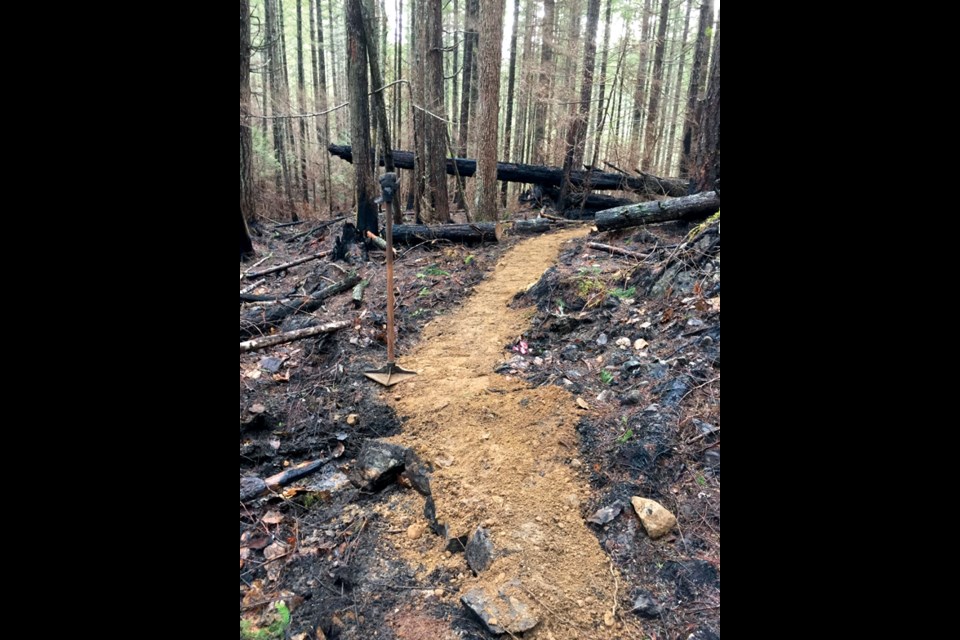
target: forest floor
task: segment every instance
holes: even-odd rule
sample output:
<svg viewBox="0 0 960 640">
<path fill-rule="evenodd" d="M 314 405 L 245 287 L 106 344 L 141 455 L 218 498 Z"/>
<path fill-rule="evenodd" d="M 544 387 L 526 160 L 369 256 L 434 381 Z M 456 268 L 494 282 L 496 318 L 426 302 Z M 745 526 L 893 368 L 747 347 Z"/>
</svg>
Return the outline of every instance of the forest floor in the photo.
<svg viewBox="0 0 960 640">
<path fill-rule="evenodd" d="M 718 638 L 720 629 L 720 404 L 719 223 L 685 243 L 694 225 L 676 222 L 596 235 L 588 223 L 545 234 L 468 247 L 440 241 L 399 248 L 396 264 L 398 362 L 419 375 L 387 390 L 361 374 L 386 363 L 383 252 L 374 252 L 365 264 L 355 249 L 349 264 L 322 258 L 265 277 L 252 294 L 277 294 L 334 284 L 352 271 L 371 281 L 358 308 L 348 292 L 327 299 L 319 311 L 294 317 L 283 329 L 347 319 L 352 325 L 337 332 L 244 354 L 240 357 L 240 476 L 265 478 L 301 462 L 334 457 L 317 472 L 259 498 L 240 501 L 240 638 L 448 640 L 514 637 L 543 639 Z M 273 256 L 254 271 L 330 248 L 343 223 L 288 241 L 320 221 L 289 227 L 266 225 L 255 243 L 258 256 Z M 677 517 L 666 535 L 651 539 L 631 503 L 632 496 L 655 500 Z M 647 257 L 618 256 L 589 247 L 587 242 L 607 243 Z M 256 302 L 241 305 L 241 331 L 255 313 Z M 250 264 L 241 264 L 241 289 L 253 283 L 243 277 Z"/>
</svg>

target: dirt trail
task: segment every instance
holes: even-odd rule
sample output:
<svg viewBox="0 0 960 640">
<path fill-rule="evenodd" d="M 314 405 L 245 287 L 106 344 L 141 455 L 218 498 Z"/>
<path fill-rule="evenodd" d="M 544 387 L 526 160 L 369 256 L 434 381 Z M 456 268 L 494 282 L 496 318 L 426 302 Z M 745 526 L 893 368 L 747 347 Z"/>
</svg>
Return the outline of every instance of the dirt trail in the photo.
<svg viewBox="0 0 960 640">
<path fill-rule="evenodd" d="M 520 379 L 493 374 L 495 366 L 512 355 L 506 350 L 528 326 L 532 311 L 507 308 L 514 295 L 536 281 L 555 262 L 562 244 L 587 232 L 582 229 L 534 238 L 517 246 L 502 258 L 493 275 L 478 286 L 463 306 L 451 315 L 440 317 L 425 328 L 419 348 L 399 363 L 420 373 L 418 377 L 385 393 L 395 404 L 398 414 L 409 418 L 396 442 L 413 448 L 436 468 L 431 481 L 438 520 L 447 524 L 453 537 L 472 533 L 479 524 L 488 529 L 497 556 L 491 567 L 475 578 L 466 569 L 456 597 L 478 586 L 492 590 L 518 579 L 520 593 L 538 614 L 541 623 L 524 638 L 616 638 L 630 636 L 615 602 L 618 578 L 582 516 L 580 506 L 588 494 L 587 482 L 578 471 L 576 425 L 579 412 L 574 397 L 558 387 L 530 388 Z M 438 567 L 466 566 L 462 554 L 444 553 L 442 540 L 432 535 L 416 541 L 398 540 L 398 550 L 419 565 L 424 576 Z M 625 589 L 621 582 L 618 595 L 623 598 Z"/>
</svg>

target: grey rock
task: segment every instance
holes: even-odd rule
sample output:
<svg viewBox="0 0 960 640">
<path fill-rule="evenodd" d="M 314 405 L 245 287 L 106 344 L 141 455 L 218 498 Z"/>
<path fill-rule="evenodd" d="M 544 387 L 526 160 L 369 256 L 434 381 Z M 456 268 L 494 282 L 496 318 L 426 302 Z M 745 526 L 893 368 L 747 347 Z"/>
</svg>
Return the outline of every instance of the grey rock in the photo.
<svg viewBox="0 0 960 640">
<path fill-rule="evenodd" d="M 613 392 L 608 389 L 601 392 L 597 397 L 597 401 L 602 402 L 606 402 L 613 396 Z"/>
<path fill-rule="evenodd" d="M 623 505 L 618 502 L 603 508 L 594 513 L 591 517 L 587 519 L 588 522 L 599 525 L 604 525 L 610 522 L 618 516 L 622 511 Z"/>
<path fill-rule="evenodd" d="M 319 476 L 311 481 L 307 486 L 307 490 L 318 492 L 326 491 L 332 494 L 342 490 L 351 485 L 348 476 L 332 465 L 329 465 L 324 468 Z"/>
<path fill-rule="evenodd" d="M 720 470 L 720 451 L 718 450 L 710 449 L 705 452 L 704 456 L 704 460 L 707 466 L 719 474 Z"/>
<path fill-rule="evenodd" d="M 524 602 L 522 593 L 517 588 L 506 585 L 499 589 L 495 596 L 482 589 L 473 589 L 461 597 L 461 601 L 477 615 L 491 633 L 498 634 L 510 633 L 515 634 L 530 630 L 540 622 L 533 614 L 531 606 Z"/>
<path fill-rule="evenodd" d="M 606 345 L 608 341 L 608 337 L 605 333 L 601 333 L 597 339 L 596 341 L 598 345 L 602 346 Z"/>
<path fill-rule="evenodd" d="M 643 367 L 643 363 L 638 360 L 634 359 L 630 359 L 622 364 L 622 371 L 632 373 Z"/>
<path fill-rule="evenodd" d="M 569 361 L 575 361 L 579 359 L 578 351 L 578 347 L 573 344 L 567 344 L 561 351 L 561 359 Z"/>
<path fill-rule="evenodd" d="M 659 413 L 660 409 L 658 405 L 654 403 L 647 406 L 643 411 L 644 414 L 650 415 Z"/>
<path fill-rule="evenodd" d="M 467 542 L 465 555 L 469 566 L 475 573 L 479 573 L 489 568 L 493 560 L 494 548 L 487 532 L 482 527 L 478 527 Z"/>
<path fill-rule="evenodd" d="M 693 418 L 691 422 L 698 430 L 702 435 L 707 435 L 719 431 L 719 428 L 713 425 L 696 418 Z"/>
<path fill-rule="evenodd" d="M 430 479 L 433 469 L 432 464 L 423 462 L 419 457 L 412 449 L 408 449 L 405 456 L 405 474 L 416 491 L 426 496 L 431 495 L 430 483 Z"/>
<path fill-rule="evenodd" d="M 696 328 L 701 327 L 705 325 L 704 321 L 698 318 L 690 318 L 686 324 L 687 327 Z"/>
<path fill-rule="evenodd" d="M 628 392 L 621 397 L 620 401 L 621 405 L 628 406 L 632 406 L 637 405 L 641 402 L 643 398 L 643 394 L 638 390 L 635 389 Z"/>
<path fill-rule="evenodd" d="M 689 389 L 687 381 L 683 378 L 676 378 L 667 382 L 658 385 L 653 391 L 660 393 L 660 400 L 666 407 L 671 408 L 675 407 L 683 398 L 687 393 Z"/>
<path fill-rule="evenodd" d="M 259 368 L 270 373 L 276 373 L 281 367 L 283 362 L 280 358 L 272 357 L 265 357 L 259 361 Z"/>
<path fill-rule="evenodd" d="M 632 611 L 643 617 L 652 618 L 659 617 L 662 613 L 662 606 L 657 603 L 651 592 L 644 590 L 639 590 L 635 599 Z"/>
<path fill-rule="evenodd" d="M 403 468 L 408 450 L 404 447 L 375 440 L 367 440 L 363 446 L 353 469 L 350 474 L 350 480 L 354 485 L 363 490 L 377 491 L 392 482 Z"/>
</svg>

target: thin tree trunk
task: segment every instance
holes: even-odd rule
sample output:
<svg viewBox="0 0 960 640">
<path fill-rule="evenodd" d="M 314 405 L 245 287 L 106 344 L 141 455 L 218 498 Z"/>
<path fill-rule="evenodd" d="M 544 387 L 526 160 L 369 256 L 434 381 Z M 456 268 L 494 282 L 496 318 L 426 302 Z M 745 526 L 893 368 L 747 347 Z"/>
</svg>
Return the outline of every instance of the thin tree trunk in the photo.
<svg viewBox="0 0 960 640">
<path fill-rule="evenodd" d="M 702 85 L 706 85 L 704 70 L 709 50 L 708 28 L 713 18 L 713 0 L 702 0 L 699 9 L 698 33 L 697 34 L 685 115 L 679 175 L 686 178 L 692 171 L 693 141 L 698 135 L 700 116 L 700 110 L 698 100 Z"/>
<path fill-rule="evenodd" d="M 575 117 L 568 130 L 564 166 L 564 179 L 560 197 L 560 208 L 564 210 L 567 206 L 567 200 L 571 192 L 570 173 L 574 166 L 581 166 L 584 153 L 586 126 L 589 119 L 596 48 L 596 41 L 595 37 L 599 18 L 600 0 L 588 0 L 586 35 L 584 50 L 583 77 L 581 86 L 580 101 Z"/>
<path fill-rule="evenodd" d="M 533 0 L 526 0 L 523 13 L 525 22 L 523 48 L 521 59 L 519 101 L 515 127 L 514 160 L 518 162 L 524 162 L 528 159 L 525 154 L 526 147 L 528 110 L 530 98 L 530 90 L 532 75 L 530 67 L 532 59 L 532 46 L 534 27 L 534 17 Z"/>
<path fill-rule="evenodd" d="M 297 0 L 297 58 L 298 74 L 297 78 L 298 90 L 298 104 L 301 115 L 306 113 L 306 95 L 303 53 L 302 12 L 302 0 Z M 299 117 L 300 146 L 300 161 L 301 193 L 304 202 L 309 204 L 309 190 L 307 176 L 307 126 L 305 117 Z"/>
<path fill-rule="evenodd" d="M 249 0 L 240 0 L 240 196 L 240 259 L 253 253 L 253 248 L 246 219 L 254 215 L 252 172 L 252 131 L 249 117 L 250 91 L 250 21 Z"/>
<path fill-rule="evenodd" d="M 710 80 L 698 137 L 698 153 L 695 161 L 696 171 L 693 177 L 698 191 L 705 191 L 714 187 L 715 181 L 719 179 L 720 173 L 720 22 L 719 12 L 715 30 L 714 45 L 711 64 Z"/>
<path fill-rule="evenodd" d="M 286 105 L 285 96 L 285 83 L 283 70 L 281 45 L 282 41 L 276 13 L 277 9 L 276 0 L 266 0 L 266 18 L 269 43 L 269 70 L 271 93 L 272 116 L 276 116 L 281 109 L 281 105 Z M 286 119 L 274 117 L 273 126 L 274 150 L 280 171 L 277 177 L 278 192 L 282 192 L 285 196 L 291 209 L 292 220 L 298 220 L 292 197 L 292 187 L 286 149 L 287 143 L 287 137 L 285 131 Z"/>
<path fill-rule="evenodd" d="M 339 86 L 340 72 L 337 61 L 337 43 L 335 37 L 333 11 L 333 0 L 328 0 L 329 34 L 331 66 L 331 73 L 333 92 L 333 98 L 332 103 L 336 105 L 341 103 L 341 97 L 344 95 Z M 342 131 L 343 127 L 343 122 L 342 111 L 338 111 L 333 114 L 337 132 Z"/>
<path fill-rule="evenodd" d="M 459 134 L 457 122 L 458 110 L 460 105 L 459 100 L 459 84 L 458 79 L 460 71 L 459 68 L 459 52 L 461 36 L 459 28 L 459 0 L 454 0 L 453 5 L 453 31 L 454 35 L 453 54 L 453 71 L 451 80 L 452 84 L 452 98 L 450 114 L 451 123 L 451 137 L 457 139 Z"/>
<path fill-rule="evenodd" d="M 476 188 L 476 219 L 482 221 L 492 221 L 497 219 L 497 141 L 500 88 L 501 46 L 503 34 L 504 0 L 483 0 L 480 8 L 479 69 L 479 93 L 483 96 L 477 116 L 478 164 Z"/>
<path fill-rule="evenodd" d="M 671 175 L 673 166 L 673 157 L 676 140 L 676 132 L 679 113 L 679 108 L 680 98 L 682 91 L 684 75 L 684 69 L 686 57 L 686 43 L 689 32 L 690 19 L 693 0 L 688 0 L 678 63 L 678 74 L 675 89 L 668 138 L 667 156 L 666 165 L 663 170 L 664 175 Z"/>
<path fill-rule="evenodd" d="M 378 235 L 376 206 L 373 201 L 376 196 L 372 169 L 369 158 L 371 158 L 368 72 L 367 52 L 363 37 L 350 37 L 348 41 L 347 54 L 346 58 L 350 93 L 350 110 L 352 146 L 360 160 L 354 163 L 355 175 L 355 190 L 357 213 L 357 232 L 359 237 L 365 239 L 365 232 L 370 231 Z M 361 0 L 346 0 L 345 25 L 347 33 L 364 34 L 363 17 Z"/>
<path fill-rule="evenodd" d="M 593 132 L 595 140 L 594 149 L 590 163 L 593 167 L 598 161 L 598 156 L 603 124 L 606 114 L 605 104 L 610 31 L 612 15 L 612 0 L 607 0 L 605 16 L 603 46 L 598 87 L 599 94 L 596 106 L 596 118 Z"/>
<path fill-rule="evenodd" d="M 292 113 L 290 91 L 289 68 L 286 45 L 283 0 L 278 0 L 278 14 L 281 48 L 281 56 L 283 75 L 283 95 L 284 105 L 288 114 Z M 292 120 L 287 119 L 284 124 L 284 130 L 286 134 L 289 153 L 296 162 L 297 156 L 297 138 L 294 132 Z M 293 200 L 293 192 L 299 189 L 299 172 L 291 168 L 289 172 L 289 178 L 291 182 L 291 193 L 290 198 L 291 206 L 294 207 Z M 296 215 L 295 207 L 292 215 Z"/>
<path fill-rule="evenodd" d="M 370 78 L 374 85 L 373 100 L 373 107 L 378 125 L 379 137 L 386 172 L 395 172 L 395 167 L 392 152 L 393 148 L 388 124 L 384 92 L 382 88 L 385 84 L 381 70 L 376 43 L 375 19 L 373 17 L 372 6 L 364 4 L 363 8 L 364 12 L 364 38 L 368 46 L 368 58 L 370 69 Z M 394 221 L 398 224 L 402 222 L 402 212 L 400 207 L 394 207 Z M 395 194 L 399 202 L 400 194 Z"/>
<path fill-rule="evenodd" d="M 628 164 L 632 167 L 637 165 L 640 154 L 640 133 L 642 129 L 644 93 L 647 77 L 647 72 L 649 49 L 651 6 L 651 0 L 645 0 L 643 9 L 641 38 L 640 43 L 641 49 L 637 77 L 637 82 L 633 98 L 633 114 L 629 147 L 629 159 Z"/>
<path fill-rule="evenodd" d="M 669 37 L 670 43 L 665 57 L 664 64 L 666 77 L 661 86 L 661 115 L 657 129 L 655 148 L 655 159 L 650 170 L 659 175 L 666 173 L 662 166 L 665 148 L 667 125 L 669 118 L 669 98 L 674 86 L 674 72 L 676 65 L 671 63 L 676 59 L 679 40 L 679 17 L 681 3 L 677 2 L 671 9 L 673 14 L 670 19 L 672 26 Z"/>
<path fill-rule="evenodd" d="M 479 0 L 466 0 L 466 12 L 464 20 L 464 37 L 463 74 L 458 135 L 457 153 L 462 157 L 467 156 L 467 150 L 469 131 L 469 125 L 471 106 L 475 104 L 472 99 L 475 59 L 477 40 L 477 20 L 479 12 Z M 459 185 L 455 196 L 458 206 L 463 206 L 464 181 L 458 178 Z"/>
<path fill-rule="evenodd" d="M 318 82 L 315 86 L 315 102 L 317 111 L 326 111 L 329 106 L 326 77 L 326 62 L 324 48 L 323 22 L 321 18 L 320 0 L 316 0 L 316 12 L 318 17 L 316 35 L 319 49 L 318 54 L 317 68 Z M 327 205 L 328 215 L 333 218 L 332 174 L 329 154 L 324 154 L 324 189 Z M 318 117 L 318 139 L 321 145 L 321 149 L 325 149 L 330 141 L 330 117 L 328 113 Z"/>
<path fill-rule="evenodd" d="M 663 82 L 663 65 L 666 35 L 670 7 L 669 0 L 662 0 L 654 60 L 653 79 L 649 92 L 649 105 L 647 111 L 644 151 L 641 169 L 645 171 L 652 170 L 657 134 L 660 98 Z"/>
<path fill-rule="evenodd" d="M 517 47 L 517 31 L 519 19 L 520 0 L 514 0 L 514 11 L 511 35 L 510 62 L 509 71 L 506 116 L 504 127 L 503 159 L 506 163 L 510 161 L 511 139 L 516 71 Z M 503 182 L 501 186 L 501 206 L 506 208 L 508 182 Z"/>
<path fill-rule="evenodd" d="M 534 139 L 533 161 L 537 164 L 545 164 L 547 160 L 546 155 L 546 125 L 549 113 L 549 102 L 552 96 L 553 56 L 555 20 L 555 0 L 543 0 L 544 17 L 541 36 L 542 40 L 542 45 L 540 67 L 540 78 L 535 96 Z"/>
</svg>

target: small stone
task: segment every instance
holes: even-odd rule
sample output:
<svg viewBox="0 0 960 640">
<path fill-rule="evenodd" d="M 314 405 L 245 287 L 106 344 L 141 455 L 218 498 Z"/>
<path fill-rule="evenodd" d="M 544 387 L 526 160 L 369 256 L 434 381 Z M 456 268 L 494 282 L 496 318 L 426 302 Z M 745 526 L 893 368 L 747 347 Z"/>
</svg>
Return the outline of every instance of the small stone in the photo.
<svg viewBox="0 0 960 640">
<path fill-rule="evenodd" d="M 416 540 L 420 538 L 423 534 L 425 529 L 424 524 L 418 523 L 409 526 L 406 532 L 407 537 L 412 540 Z"/>
<path fill-rule="evenodd" d="M 641 338 L 636 340 L 633 344 L 634 350 L 640 351 L 646 348 L 650 344 L 644 339 Z"/>
<path fill-rule="evenodd" d="M 434 595 L 438 598 L 442 597 L 445 593 L 444 589 L 440 588 L 438 588 L 434 590 Z"/>
<path fill-rule="evenodd" d="M 468 541 L 466 547 L 465 554 L 468 564 L 475 573 L 479 573 L 487 569 L 493 561 L 493 545 L 486 531 L 482 527 L 478 527 Z"/>
<path fill-rule="evenodd" d="M 616 340 L 615 344 L 619 347 L 624 348 L 629 348 L 631 344 L 630 339 L 626 337 L 621 337 Z"/>
<path fill-rule="evenodd" d="M 634 602 L 632 611 L 643 617 L 652 618 L 660 617 L 662 611 L 662 607 L 655 600 L 651 592 L 644 590 L 640 590 Z"/>
<path fill-rule="evenodd" d="M 579 468 L 582 466 L 582 462 L 579 459 L 575 458 L 571 460 L 571 466 L 575 468 Z"/>
<path fill-rule="evenodd" d="M 477 615 L 491 633 L 498 634 L 506 633 L 515 634 L 530 630 L 540 622 L 533 614 L 532 607 L 522 600 L 522 596 L 519 591 L 508 584 L 501 587 L 495 595 L 491 595 L 488 591 L 478 588 L 470 591 L 461 597 L 461 601 Z"/>
<path fill-rule="evenodd" d="M 534 360 L 534 365 L 537 366 L 542 366 L 544 361 L 541 357 L 535 357 Z"/>
<path fill-rule="evenodd" d="M 692 318 L 687 321 L 686 326 L 693 328 L 700 327 L 705 325 L 704 321 L 698 318 Z"/>
<path fill-rule="evenodd" d="M 604 624 L 609 627 L 613 626 L 615 621 L 613 613 L 608 611 L 604 613 Z"/>
<path fill-rule="evenodd" d="M 643 411 L 643 413 L 648 415 L 655 414 L 659 413 L 660 409 L 658 405 L 654 403 L 647 406 Z"/>
<path fill-rule="evenodd" d="M 564 497 L 564 500 L 568 506 L 572 508 L 578 508 L 580 501 L 576 494 L 569 494 Z"/>
<path fill-rule="evenodd" d="M 266 411 L 265 405 L 258 403 L 251 406 L 249 410 L 251 414 L 260 414 Z"/>
<path fill-rule="evenodd" d="M 619 503 L 616 503 L 612 505 L 601 509 L 594 513 L 591 517 L 587 519 L 588 522 L 599 525 L 604 525 L 610 522 L 622 512 L 623 505 Z"/>
<path fill-rule="evenodd" d="M 364 490 L 379 490 L 394 480 L 400 470 L 404 466 L 407 449 L 400 446 L 375 440 L 366 440 L 357 459 L 356 465 L 350 474 L 350 480 L 357 487 Z"/>
<path fill-rule="evenodd" d="M 597 339 L 597 341 L 596 341 L 598 345 L 602 346 L 606 345 L 608 341 L 608 337 L 605 333 L 601 333 Z"/>
<path fill-rule="evenodd" d="M 261 369 L 271 373 L 275 373 L 279 370 L 283 363 L 282 359 L 274 357 L 266 357 L 261 359 L 258 365 Z"/>
<path fill-rule="evenodd" d="M 674 528 L 677 523 L 676 517 L 668 510 L 656 501 L 635 496 L 631 498 L 631 502 L 650 538 L 655 539 L 664 535 Z"/>
<path fill-rule="evenodd" d="M 609 389 L 601 392 L 597 397 L 597 401 L 602 402 L 607 402 L 613 396 L 613 392 Z"/>
<path fill-rule="evenodd" d="M 643 398 L 643 394 L 638 390 L 634 389 L 624 394 L 620 399 L 621 405 L 627 406 L 631 406 L 639 404 Z"/>
<path fill-rule="evenodd" d="M 357 414 L 349 414 L 346 419 L 346 421 L 349 426 L 353 426 L 356 425 L 359 419 L 359 415 Z"/>
<path fill-rule="evenodd" d="M 644 365 L 638 360 L 634 359 L 629 359 L 621 366 L 622 370 L 627 373 L 632 373 L 636 371 Z"/>
</svg>

